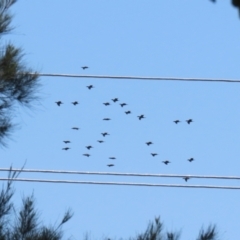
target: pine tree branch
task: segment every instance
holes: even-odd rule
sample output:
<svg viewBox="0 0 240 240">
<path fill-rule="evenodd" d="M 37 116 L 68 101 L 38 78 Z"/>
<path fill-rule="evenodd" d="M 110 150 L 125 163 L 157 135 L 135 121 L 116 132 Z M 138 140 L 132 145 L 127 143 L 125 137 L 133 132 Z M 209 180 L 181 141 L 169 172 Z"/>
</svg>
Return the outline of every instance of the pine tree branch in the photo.
<svg viewBox="0 0 240 240">
<path fill-rule="evenodd" d="M 197 240 L 217 240 L 217 235 L 216 226 L 214 225 L 210 225 L 206 230 L 202 229 L 201 229 L 198 237 Z"/>
</svg>

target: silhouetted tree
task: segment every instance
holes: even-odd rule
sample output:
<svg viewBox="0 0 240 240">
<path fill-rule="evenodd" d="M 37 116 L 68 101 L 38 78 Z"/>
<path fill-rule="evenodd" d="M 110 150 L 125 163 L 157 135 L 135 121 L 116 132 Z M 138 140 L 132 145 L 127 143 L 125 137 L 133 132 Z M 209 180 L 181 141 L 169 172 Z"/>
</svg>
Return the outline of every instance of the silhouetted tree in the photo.
<svg viewBox="0 0 240 240">
<path fill-rule="evenodd" d="M 160 221 L 160 217 L 156 217 L 154 221 L 150 222 L 147 228 L 144 233 L 139 234 L 134 238 L 130 238 L 130 240 L 180 240 L 180 232 L 167 232 L 163 233 L 163 223 Z M 211 225 L 206 229 L 207 230 L 201 229 L 198 237 L 197 240 L 217 240 L 217 234 L 216 227 Z"/>
<path fill-rule="evenodd" d="M 240 0 L 232 0 L 232 5 L 237 8 L 238 8 L 239 14 L 240 17 Z M 209 1 L 215 2 L 218 0 L 211 0 Z"/>
<path fill-rule="evenodd" d="M 238 8 L 239 12 L 240 15 L 240 0 L 232 0 L 232 4 L 233 6 Z"/>
<path fill-rule="evenodd" d="M 0 194 L 0 240 L 59 240 L 63 239 L 62 225 L 66 223 L 73 215 L 70 210 L 66 211 L 62 220 L 56 227 L 52 226 L 47 227 L 39 223 L 39 217 L 35 208 L 34 199 L 33 195 L 26 197 L 22 199 L 22 206 L 19 211 L 14 210 L 14 205 L 11 200 L 14 193 L 14 190 L 12 186 L 14 178 L 17 178 L 20 172 L 13 171 L 10 169 L 8 177 L 7 185 L 2 190 Z"/>
<path fill-rule="evenodd" d="M 16 48 L 13 44 L 9 43 L 5 45 L 6 46 L 1 45 L 0 57 L 0 146 L 6 146 L 5 138 L 9 136 L 13 129 L 12 117 L 11 113 L 14 105 L 18 103 L 31 108 L 33 101 L 37 99 L 36 94 L 37 89 L 39 85 L 38 74 L 30 69 L 26 67 L 26 66 L 22 61 L 23 54 L 21 48 Z M 9 12 L 9 8 L 18 0 L 0 0 L 0 38 L 4 35 L 11 32 L 13 28 L 10 25 L 13 16 Z"/>
</svg>

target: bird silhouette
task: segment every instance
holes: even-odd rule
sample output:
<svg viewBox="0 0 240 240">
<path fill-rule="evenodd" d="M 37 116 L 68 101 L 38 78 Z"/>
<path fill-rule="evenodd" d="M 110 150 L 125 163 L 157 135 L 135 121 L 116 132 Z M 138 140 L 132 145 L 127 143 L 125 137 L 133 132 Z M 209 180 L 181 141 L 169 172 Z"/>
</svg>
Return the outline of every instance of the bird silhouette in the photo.
<svg viewBox="0 0 240 240">
<path fill-rule="evenodd" d="M 68 140 L 64 140 L 66 141 L 62 141 L 66 144 L 70 143 L 70 141 Z"/>
<path fill-rule="evenodd" d="M 168 164 L 171 162 L 167 160 L 166 161 L 162 161 L 163 163 L 167 165 Z"/>
<path fill-rule="evenodd" d="M 107 166 L 109 167 L 113 167 L 115 165 L 113 164 L 108 164 Z"/>
<path fill-rule="evenodd" d="M 59 106 L 64 103 L 60 101 L 56 101 L 58 102 L 54 102 Z"/>
<path fill-rule="evenodd" d="M 189 119 L 185 121 L 189 124 L 194 121 L 191 119 Z"/>
<path fill-rule="evenodd" d="M 90 86 L 85 86 L 90 90 L 95 87 L 92 85 L 88 85 Z"/>
<path fill-rule="evenodd" d="M 105 132 L 101 134 L 104 136 L 102 137 L 108 136 L 106 135 L 111 135 L 106 132 Z"/>
<path fill-rule="evenodd" d="M 119 101 L 118 98 L 111 99 L 113 100 L 111 101 L 115 102 Z"/>
<path fill-rule="evenodd" d="M 105 118 L 102 120 L 108 121 L 112 119 L 109 118 Z"/>
<path fill-rule="evenodd" d="M 85 147 L 89 150 L 92 148 L 94 148 L 90 145 Z"/>
<path fill-rule="evenodd" d="M 120 106 L 123 107 L 127 105 L 126 103 L 121 103 Z"/>
<path fill-rule="evenodd" d="M 139 116 L 137 116 L 139 119 L 140 120 L 144 118 L 145 118 L 143 114 Z"/>
<path fill-rule="evenodd" d="M 83 66 L 82 69 L 84 70 L 90 68 L 87 66 Z"/>
<path fill-rule="evenodd" d="M 66 151 L 70 149 L 69 147 L 64 147 L 66 148 L 62 148 L 62 150 L 66 150 Z"/>
<path fill-rule="evenodd" d="M 114 157 L 109 157 L 109 159 L 113 160 L 117 159 Z"/>
<path fill-rule="evenodd" d="M 72 127 L 73 130 L 79 130 L 79 128 L 77 127 Z"/>
<path fill-rule="evenodd" d="M 190 162 L 194 161 L 194 158 L 189 158 L 188 161 Z"/>
<path fill-rule="evenodd" d="M 190 178 L 191 177 L 186 177 L 188 176 L 182 178 L 187 182 Z"/>
<path fill-rule="evenodd" d="M 99 143 L 103 143 L 105 141 L 101 140 L 98 140 Z"/>
<path fill-rule="evenodd" d="M 177 120 L 173 121 L 174 123 L 178 124 L 180 121 L 181 120 Z"/>
<path fill-rule="evenodd" d="M 150 141 L 145 143 L 148 145 L 148 146 L 152 144 L 154 144 Z"/>
<path fill-rule="evenodd" d="M 86 153 L 87 154 L 83 154 L 83 156 L 90 157 L 90 154 Z"/>
<path fill-rule="evenodd" d="M 108 102 L 104 102 L 106 103 L 102 103 L 106 106 L 110 105 L 110 103 Z"/>
<path fill-rule="evenodd" d="M 150 154 L 154 157 L 158 155 L 157 153 L 152 153 Z"/>
<path fill-rule="evenodd" d="M 77 105 L 78 103 L 79 102 L 75 101 L 71 103 L 74 105 Z"/>
<path fill-rule="evenodd" d="M 132 112 L 130 111 L 125 111 L 126 114 L 130 114 Z"/>
</svg>

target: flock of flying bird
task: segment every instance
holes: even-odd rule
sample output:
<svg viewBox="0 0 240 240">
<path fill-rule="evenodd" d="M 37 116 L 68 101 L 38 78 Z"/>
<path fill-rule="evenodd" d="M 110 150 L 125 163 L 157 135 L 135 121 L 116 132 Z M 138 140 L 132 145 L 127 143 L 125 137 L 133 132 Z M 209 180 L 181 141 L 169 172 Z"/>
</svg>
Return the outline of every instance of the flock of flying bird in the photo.
<svg viewBox="0 0 240 240">
<path fill-rule="evenodd" d="M 139 120 L 141 120 L 145 118 L 144 114 L 140 114 L 142 115 L 137 116 Z M 63 103 L 62 101 L 56 101 L 55 103 L 60 107 Z M 186 122 L 187 124 L 191 124 L 193 121 L 193 119 L 187 119 Z M 101 133 L 103 137 L 110 135 L 108 132 L 104 132 L 102 133 Z M 170 160 L 164 160 L 166 161 L 161 161 L 166 165 L 167 165 L 172 162 L 168 161 Z M 119 100 L 118 98 L 115 98 L 111 99 L 114 103 L 118 102 Z M 153 142 L 149 141 L 145 143 L 147 144 L 145 145 L 149 146 L 153 144 Z M 85 86 L 90 90 L 95 87 L 92 85 L 88 85 L 90 86 Z M 103 103 L 106 107 L 107 106 L 111 105 L 110 102 L 105 102 Z M 90 150 L 94 147 L 90 145 L 89 145 L 85 147 L 89 150 Z M 192 157 L 188 159 L 187 159 L 190 163 L 194 161 L 194 158 Z M 75 106 L 79 104 L 78 101 L 75 101 L 71 103 Z M 172 121 L 176 124 L 179 124 L 181 121 L 177 119 L 177 120 Z M 125 103 L 120 103 L 121 108 L 128 105 Z M 62 141 L 66 144 L 72 143 L 70 142 L 72 141 L 67 140 Z M 88 153 L 84 153 L 83 156 L 89 157 L 92 156 Z M 65 147 L 61 149 L 66 151 L 70 149 L 70 147 Z M 106 165 L 109 167 L 113 167 L 115 165 L 111 163 Z M 154 157 L 158 155 L 157 153 L 151 153 L 152 157 Z M 131 111 L 129 110 L 124 112 L 126 113 L 124 114 L 131 114 Z M 103 118 L 104 121 L 108 121 L 112 119 L 109 118 Z M 79 128 L 77 127 L 72 127 L 72 130 L 79 130 Z M 188 179 L 190 178 L 186 176 L 186 177 L 182 178 L 186 181 L 190 180 Z M 110 160 L 114 160 L 117 158 L 113 157 L 109 157 Z M 85 66 L 81 68 L 84 70 L 88 68 L 89 67 Z M 103 143 L 104 141 L 102 140 L 98 140 L 99 143 Z"/>
</svg>

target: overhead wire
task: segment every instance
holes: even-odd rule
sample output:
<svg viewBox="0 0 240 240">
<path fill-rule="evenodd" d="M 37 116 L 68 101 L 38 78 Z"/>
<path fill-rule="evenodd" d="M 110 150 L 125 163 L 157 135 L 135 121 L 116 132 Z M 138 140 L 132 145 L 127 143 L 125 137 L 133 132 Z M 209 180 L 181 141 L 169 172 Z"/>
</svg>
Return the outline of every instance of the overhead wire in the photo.
<svg viewBox="0 0 240 240">
<path fill-rule="evenodd" d="M 221 189 L 240 190 L 240 186 L 231 186 L 209 185 L 194 185 L 172 184 L 146 183 L 130 182 L 113 182 L 91 181 L 87 181 L 65 180 L 39 179 L 25 178 L 0 178 L 0 181 L 10 181 L 27 182 L 50 183 L 54 183 L 77 184 L 100 185 L 130 186 L 151 187 L 165 187 L 188 188 L 196 188 Z M 177 178 L 181 178 L 188 177 L 188 179 L 193 178 L 206 178 L 234 180 L 240 180 L 240 177 L 236 176 L 215 176 L 193 175 L 189 175 L 167 174 L 154 174 L 128 173 L 106 172 L 99 172 L 77 171 L 55 170 L 26 169 L 21 169 L 13 168 L 9 169 L 5 168 L 0 168 L 0 172 L 12 171 L 15 172 L 39 173 L 70 174 L 96 175 L 109 175 L 114 176 L 137 177 L 160 177 Z"/>
<path fill-rule="evenodd" d="M 240 180 L 240 176 L 226 176 L 206 175 L 201 175 L 181 174 L 160 174 L 140 173 L 129 173 L 109 172 L 100 172 L 80 171 L 76 171 L 60 170 L 56 170 L 36 169 L 25 169 L 11 168 L 11 171 L 22 172 L 33 173 L 43 173 L 64 174 L 68 174 L 89 175 L 102 175 L 115 176 L 136 177 L 157 177 L 176 178 L 180 178 L 187 177 L 191 178 L 208 179 L 216 179 L 235 180 Z M 8 168 L 0 168 L 0 172 L 6 172 L 10 171 Z"/>
<path fill-rule="evenodd" d="M 43 77 L 61 77 L 80 78 L 86 78 L 105 79 L 116 79 L 135 80 L 146 80 L 165 81 L 178 81 L 197 82 L 213 82 L 236 83 L 240 83 L 240 80 L 238 79 L 227 79 L 207 78 L 192 78 L 172 77 L 152 77 L 132 76 L 121 76 L 101 75 L 90 75 L 72 74 L 68 74 L 48 73 L 38 73 L 38 76 Z M 31 73 L 28 75 L 36 75 L 36 73 Z"/>
<path fill-rule="evenodd" d="M 39 179 L 35 179 L 17 178 L 12 178 L 11 181 L 28 182 L 32 182 L 51 183 L 58 183 L 77 184 L 82 184 L 101 185 L 109 185 L 128 186 L 132 186 L 151 187 L 167 187 L 186 188 L 198 188 L 217 189 L 221 189 L 236 190 L 240 190 L 240 187 L 236 186 L 225 186 L 205 185 L 192 185 L 172 184 L 161 184 L 141 183 L 121 182 L 109 182 L 89 181 L 82 181 L 62 180 L 57 180 Z M 0 181 L 8 181 L 11 179 L 7 178 L 0 178 Z"/>
</svg>

